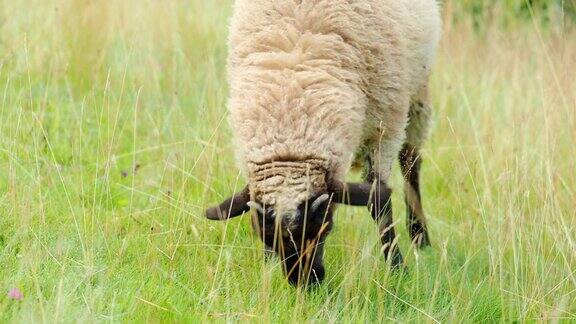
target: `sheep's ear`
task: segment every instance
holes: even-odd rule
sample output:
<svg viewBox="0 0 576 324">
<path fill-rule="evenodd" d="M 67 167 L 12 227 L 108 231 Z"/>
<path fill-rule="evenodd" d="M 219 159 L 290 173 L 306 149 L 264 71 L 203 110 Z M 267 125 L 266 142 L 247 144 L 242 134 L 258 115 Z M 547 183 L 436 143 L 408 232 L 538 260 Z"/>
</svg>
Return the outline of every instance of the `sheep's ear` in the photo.
<svg viewBox="0 0 576 324">
<path fill-rule="evenodd" d="M 247 205 L 250 200 L 250 196 L 248 187 L 245 187 L 242 191 L 236 193 L 231 197 L 222 202 L 219 206 L 213 207 L 206 210 L 205 215 L 207 219 L 214 220 L 225 220 L 239 216 L 248 211 L 251 208 Z"/>
<path fill-rule="evenodd" d="M 333 186 L 332 190 L 333 197 L 333 201 L 337 203 L 349 205 L 354 206 L 367 206 L 370 202 L 372 187 L 372 183 L 340 183 Z"/>
</svg>

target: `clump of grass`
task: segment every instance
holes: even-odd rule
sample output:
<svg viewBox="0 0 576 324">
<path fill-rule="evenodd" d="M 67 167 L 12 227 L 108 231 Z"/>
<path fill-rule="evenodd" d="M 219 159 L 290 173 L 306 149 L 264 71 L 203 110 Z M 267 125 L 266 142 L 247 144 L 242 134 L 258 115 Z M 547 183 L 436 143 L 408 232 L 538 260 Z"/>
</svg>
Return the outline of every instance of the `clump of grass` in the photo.
<svg viewBox="0 0 576 324">
<path fill-rule="evenodd" d="M 576 38 L 571 31 L 553 32 L 536 22 L 518 23 L 505 30 L 488 25 L 479 36 L 469 19 L 449 20 L 433 79 L 435 127 L 425 153 L 423 177 L 425 207 L 430 219 L 433 249 L 412 251 L 403 226 L 398 227 L 410 270 L 408 274 L 389 273 L 380 257 L 376 230 L 365 209 L 339 208 L 335 229 L 327 244 L 327 281 L 312 293 L 294 290 L 285 282 L 278 262 L 264 262 L 261 244 L 252 236 L 248 219 L 236 219 L 226 223 L 210 223 L 202 218 L 203 209 L 241 186 L 243 181 L 235 167 L 226 119 L 225 40 L 231 1 L 109 1 L 105 3 L 69 0 L 57 3 L 15 0 L 0 6 L 0 135 L 0 290 L 0 321 L 45 322 L 125 320 L 146 321 L 380 321 L 384 320 L 478 322 L 576 319 L 576 226 L 574 160 L 576 153 L 576 82 L 571 72 L 576 70 Z M 396 190 L 393 202 L 397 219 L 405 216 L 400 190 Z M 15 288 L 23 293 L 22 301 L 11 299 L 7 294 Z M 398 174 L 393 187 L 402 187 Z"/>
</svg>

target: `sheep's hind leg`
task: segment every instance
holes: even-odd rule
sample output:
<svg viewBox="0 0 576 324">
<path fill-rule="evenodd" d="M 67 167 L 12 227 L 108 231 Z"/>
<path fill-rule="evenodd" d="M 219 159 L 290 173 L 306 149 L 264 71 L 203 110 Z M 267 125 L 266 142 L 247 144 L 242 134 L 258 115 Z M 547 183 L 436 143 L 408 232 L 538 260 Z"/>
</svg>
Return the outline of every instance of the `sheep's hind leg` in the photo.
<svg viewBox="0 0 576 324">
<path fill-rule="evenodd" d="M 427 230 L 425 217 L 422 206 L 419 182 L 419 177 L 421 165 L 421 158 L 418 149 L 409 144 L 405 144 L 400 153 L 400 163 L 402 172 L 405 180 L 404 189 L 407 212 L 406 224 L 412 240 L 417 247 L 425 247 L 430 245 L 429 235 Z"/>
<path fill-rule="evenodd" d="M 431 111 L 427 86 L 424 86 L 418 94 L 412 101 L 409 113 L 409 121 L 406 130 L 406 141 L 399 154 L 399 159 L 402 172 L 405 180 L 404 188 L 406 207 L 407 205 L 407 217 L 406 221 L 409 233 L 414 244 L 418 247 L 424 247 L 430 245 L 429 237 L 422 205 L 419 179 L 422 160 L 419 150 L 426 138 L 428 133 Z"/>
<path fill-rule="evenodd" d="M 379 230 L 380 240 L 382 244 L 382 252 L 393 268 L 399 268 L 403 266 L 403 258 L 399 248 L 394 227 L 391 200 L 391 190 L 387 185 L 384 179 L 380 178 L 374 170 L 371 156 L 366 156 L 365 160 L 365 171 L 363 176 L 365 181 L 373 183 L 372 203 L 369 207 L 372 217 L 379 226 Z"/>
</svg>

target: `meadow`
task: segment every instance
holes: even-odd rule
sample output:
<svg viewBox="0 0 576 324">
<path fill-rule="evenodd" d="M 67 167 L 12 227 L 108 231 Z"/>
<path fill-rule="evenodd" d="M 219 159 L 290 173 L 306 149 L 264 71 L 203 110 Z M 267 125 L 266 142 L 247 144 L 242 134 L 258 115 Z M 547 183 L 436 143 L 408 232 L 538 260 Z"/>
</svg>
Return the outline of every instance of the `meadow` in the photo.
<svg viewBox="0 0 576 324">
<path fill-rule="evenodd" d="M 489 322 L 576 321 L 576 33 L 573 28 L 545 25 L 532 10 L 526 19 L 504 23 L 493 21 L 478 28 L 478 21 L 448 0 L 444 9 L 444 36 L 432 79 L 435 127 L 425 148 L 422 178 L 424 207 L 429 219 L 432 247 L 422 251 L 412 250 L 404 224 L 405 210 L 398 167 L 395 172 L 393 206 L 402 249 L 409 269 L 408 273 L 389 272 L 380 254 L 376 228 L 365 209 L 342 207 L 337 210 L 335 228 L 326 246 L 327 279 L 313 291 L 294 289 L 285 281 L 278 261 L 265 261 L 260 241 L 251 232 L 248 216 L 217 224 L 204 219 L 203 210 L 245 185 L 235 165 L 226 110 L 227 84 L 225 75 L 227 24 L 233 0 L 143 0 L 77 1 L 8 0 L 0 2 L 0 322 L 382 322 Z M 23 296 L 8 294 L 17 289 Z"/>
</svg>

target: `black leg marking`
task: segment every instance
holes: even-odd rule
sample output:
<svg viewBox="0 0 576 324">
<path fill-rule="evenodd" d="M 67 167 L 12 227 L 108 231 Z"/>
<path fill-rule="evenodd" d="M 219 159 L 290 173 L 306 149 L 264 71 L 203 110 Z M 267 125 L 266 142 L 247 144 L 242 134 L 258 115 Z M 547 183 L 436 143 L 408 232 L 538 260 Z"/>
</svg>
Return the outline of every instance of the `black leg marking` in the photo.
<svg viewBox="0 0 576 324">
<path fill-rule="evenodd" d="M 397 268 L 403 266 L 403 258 L 397 244 L 395 230 L 393 224 L 393 218 L 391 200 L 391 190 L 384 182 L 376 180 L 374 190 L 371 201 L 371 215 L 378 225 L 380 238 L 382 245 L 382 251 L 387 261 L 390 261 L 393 268 Z"/>
<path fill-rule="evenodd" d="M 421 196 L 419 182 L 419 175 L 422 161 L 417 148 L 413 147 L 409 144 L 405 144 L 402 149 L 399 156 L 400 164 L 405 181 L 404 191 L 405 195 L 405 200 L 407 207 L 407 226 L 413 242 L 419 247 L 430 246 L 430 241 L 426 225 L 426 221 L 421 202 Z"/>
<path fill-rule="evenodd" d="M 382 245 L 382 251 L 387 261 L 390 260 L 392 268 L 398 268 L 403 266 L 403 258 L 397 244 L 395 230 L 393 224 L 393 215 L 391 201 L 391 189 L 382 181 L 378 178 L 373 168 L 373 162 L 370 156 L 365 156 L 365 165 L 363 177 L 366 182 L 373 183 L 373 191 L 371 201 L 369 206 L 372 217 L 378 225 L 380 238 Z"/>
</svg>

